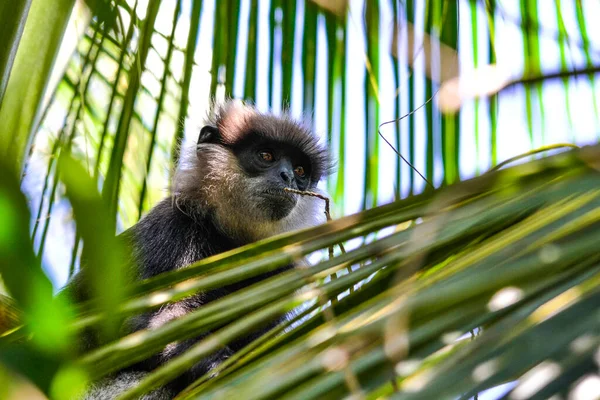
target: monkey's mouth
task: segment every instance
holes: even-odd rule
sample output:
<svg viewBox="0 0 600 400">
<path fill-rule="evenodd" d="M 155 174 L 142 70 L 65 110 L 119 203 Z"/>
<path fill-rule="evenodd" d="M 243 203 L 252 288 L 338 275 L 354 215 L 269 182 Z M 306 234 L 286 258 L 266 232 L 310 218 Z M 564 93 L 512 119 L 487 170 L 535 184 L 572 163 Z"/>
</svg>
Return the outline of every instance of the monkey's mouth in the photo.
<svg viewBox="0 0 600 400">
<path fill-rule="evenodd" d="M 275 220 L 279 220 L 286 217 L 290 213 L 297 203 L 297 199 L 295 195 L 282 189 L 268 189 L 262 192 L 262 196 L 264 200 L 262 208 L 267 212 L 269 219 Z"/>
<path fill-rule="evenodd" d="M 272 189 L 267 189 L 263 191 L 263 194 L 271 198 L 281 198 L 295 203 L 296 202 L 296 198 L 294 194 L 285 190 L 281 189 L 274 189 L 270 188 Z"/>
</svg>

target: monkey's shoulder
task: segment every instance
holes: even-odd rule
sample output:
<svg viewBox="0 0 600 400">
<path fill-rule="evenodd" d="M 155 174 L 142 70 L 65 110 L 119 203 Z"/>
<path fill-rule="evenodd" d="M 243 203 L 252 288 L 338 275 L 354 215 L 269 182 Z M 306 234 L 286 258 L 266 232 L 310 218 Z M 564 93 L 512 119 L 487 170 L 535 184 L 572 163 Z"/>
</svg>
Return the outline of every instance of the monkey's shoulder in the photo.
<svg viewBox="0 0 600 400">
<path fill-rule="evenodd" d="M 180 268 L 199 260 L 237 247 L 236 243 L 221 232 L 214 223 L 210 214 L 200 214 L 196 213 L 192 216 L 173 202 L 172 198 L 167 198 L 159 203 L 143 218 L 139 222 L 123 233 L 120 236 L 132 250 L 131 255 L 134 263 L 138 265 L 140 272 L 140 278 L 147 278 L 163 272 Z"/>
</svg>

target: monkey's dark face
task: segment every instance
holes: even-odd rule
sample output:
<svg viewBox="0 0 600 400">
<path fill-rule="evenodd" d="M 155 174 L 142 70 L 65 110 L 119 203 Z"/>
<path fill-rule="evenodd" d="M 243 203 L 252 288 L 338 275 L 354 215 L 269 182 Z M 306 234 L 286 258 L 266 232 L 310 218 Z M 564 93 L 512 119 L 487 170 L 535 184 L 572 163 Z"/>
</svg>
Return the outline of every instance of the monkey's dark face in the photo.
<svg viewBox="0 0 600 400">
<path fill-rule="evenodd" d="M 330 166 L 327 153 L 310 130 L 285 115 L 279 117 L 260 113 L 255 109 L 236 102 L 228 102 L 217 110 L 200 132 L 196 149 L 196 157 L 189 157 L 190 164 L 179 170 L 174 183 L 174 190 L 178 199 L 195 208 L 195 213 L 211 213 L 220 229 L 241 242 L 245 243 L 289 231 L 313 226 L 324 221 L 321 199 L 289 192 L 284 189 L 319 191 L 316 184 L 328 173 Z"/>
<path fill-rule="evenodd" d="M 284 188 L 305 191 L 311 185 L 311 166 L 310 159 L 298 149 L 287 144 L 262 138 L 258 135 L 248 134 L 244 140 L 234 145 L 232 149 L 238 160 L 240 166 L 254 184 L 252 186 L 252 196 L 257 201 L 256 206 L 263 211 L 266 217 L 274 221 L 282 219 L 289 215 L 298 202 L 298 195 L 285 191 Z"/>
</svg>

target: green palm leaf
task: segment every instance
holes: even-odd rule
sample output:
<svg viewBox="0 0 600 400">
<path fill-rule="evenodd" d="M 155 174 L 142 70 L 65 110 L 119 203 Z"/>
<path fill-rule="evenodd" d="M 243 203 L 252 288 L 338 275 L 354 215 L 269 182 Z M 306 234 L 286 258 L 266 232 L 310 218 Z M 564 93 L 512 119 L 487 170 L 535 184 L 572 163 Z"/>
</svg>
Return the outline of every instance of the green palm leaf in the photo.
<svg viewBox="0 0 600 400">
<path fill-rule="evenodd" d="M 167 344 L 211 332 L 187 351 L 149 373 L 120 397 L 133 399 L 171 381 L 212 353 L 288 312 L 287 320 L 191 384 L 177 398 L 465 398 L 507 382 L 515 382 L 505 398 L 566 397 L 597 370 L 600 289 L 600 259 L 596 251 L 600 233 L 600 146 L 577 148 L 507 168 L 517 154 L 506 155 L 506 141 L 522 139 L 506 128 L 506 106 L 515 94 L 505 91 L 474 103 L 475 113 L 441 114 L 436 105 L 438 87 L 456 77 L 458 63 L 446 55 L 456 53 L 465 70 L 482 67 L 481 59 L 501 65 L 507 23 L 523 38 L 524 54 L 510 53 L 523 62 L 522 77 L 510 77 L 510 86 L 535 84 L 523 92 L 525 141 L 542 145 L 527 156 L 565 147 L 548 141 L 556 111 L 549 112 L 545 80 L 558 77 L 570 125 L 569 136 L 579 141 L 577 119 L 585 119 L 575 102 L 573 76 L 584 74 L 586 85 L 594 92 L 595 54 L 599 46 L 591 34 L 588 4 L 575 2 L 573 16 L 565 12 L 566 1 L 554 4 L 555 34 L 550 36 L 538 0 L 521 0 L 512 11 L 495 0 L 473 1 L 462 11 L 458 2 L 377 0 L 364 2 L 359 10 L 347 1 L 217 1 L 159 1 L 87 0 L 92 19 L 76 19 L 73 0 L 54 2 L 31 0 L 0 8 L 0 160 L 0 277 L 8 297 L 0 294 L 0 386 L 16 386 L 15 372 L 53 398 L 73 398 L 90 381 L 100 379 L 162 350 Z M 310 229 L 274 237 L 206 259 L 144 281 L 126 284 L 121 263 L 124 255 L 112 235 L 135 223 L 162 196 L 188 138 L 184 127 L 196 124 L 204 100 L 237 94 L 239 86 L 244 98 L 263 108 L 313 111 L 317 104 L 328 104 L 315 121 L 338 163 L 338 171 L 326 184 L 340 216 L 352 205 L 362 211 Z M 242 281 L 307 257 L 311 262 L 228 295 L 161 326 L 123 336 L 117 329 L 126 317 L 156 309 L 197 293 Z M 48 267 L 57 247 L 67 248 L 59 262 L 67 275 L 76 273 L 84 246 L 95 299 L 78 305 L 55 293 Z M 386 115 L 393 119 L 398 153 L 422 170 L 414 171 L 401 163 L 386 166 L 380 154 L 378 130 Z M 72 54 L 56 65 L 67 65 L 65 72 L 53 68 L 70 17 L 85 32 Z M 77 352 L 74 336 L 87 329 L 99 329 L 104 345 L 83 353 Z M 461 165 L 477 162 L 504 167 L 461 182 Z M 544 75 L 545 45 L 554 36 L 559 71 Z M 461 151 L 470 126 L 475 126 L 475 154 Z M 442 188 L 421 191 L 420 173 L 433 183 L 442 178 Z M 356 170 L 365 190 L 352 199 Z M 389 203 L 381 194 L 390 186 L 396 201 Z M 391 54 L 382 51 L 392 30 Z M 318 87 L 316 76 L 327 76 L 325 88 Z M 58 72 L 64 75 L 56 86 L 49 78 Z M 56 231 L 62 216 L 70 228 Z M 354 70 L 366 75 L 359 85 Z M 597 113 L 596 98 L 586 100 Z M 0 388 L 0 398 L 13 390 Z M 360 142 L 364 153 L 352 148 Z"/>
</svg>

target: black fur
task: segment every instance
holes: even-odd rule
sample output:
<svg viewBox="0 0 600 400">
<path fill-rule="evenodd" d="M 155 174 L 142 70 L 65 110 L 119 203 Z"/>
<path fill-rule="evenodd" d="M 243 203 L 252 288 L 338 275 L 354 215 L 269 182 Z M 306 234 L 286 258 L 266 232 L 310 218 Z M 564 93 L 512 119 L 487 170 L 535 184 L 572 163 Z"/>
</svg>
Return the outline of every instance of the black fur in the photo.
<svg viewBox="0 0 600 400">
<path fill-rule="evenodd" d="M 164 272 L 181 268 L 201 259 L 230 250 L 244 244 L 236 241 L 222 233 L 215 224 L 210 214 L 191 217 L 185 204 L 175 204 L 172 198 L 167 198 L 154 207 L 141 221 L 119 236 L 130 250 L 132 267 L 138 265 L 144 267 L 136 269 L 135 280 L 146 279 Z M 132 317 L 126 323 L 125 333 L 130 333 L 153 326 L 159 326 L 210 302 L 292 267 L 291 264 L 275 271 L 222 288 L 199 293 L 176 303 L 165 306 L 156 311 Z M 117 374 L 113 377 L 100 382 L 86 395 L 86 399 L 103 399 L 111 393 L 131 387 L 141 376 L 182 353 L 211 332 L 207 332 L 194 338 L 170 345 L 160 353 Z M 231 355 L 263 334 L 275 325 L 277 320 L 269 326 L 235 342 L 201 361 L 179 378 L 160 390 L 146 395 L 144 399 L 163 399 L 176 394 L 196 379 L 205 374 Z M 91 332 L 87 332 L 85 350 L 98 345 L 96 335 Z M 80 285 L 75 285 L 73 281 L 70 289 L 79 289 L 74 296 L 80 301 L 87 300 L 85 292 Z"/>
<path fill-rule="evenodd" d="M 198 260 L 230 250 L 243 244 L 233 240 L 222 233 L 215 225 L 210 215 L 200 218 L 190 218 L 184 204 L 175 206 L 172 199 L 168 198 L 160 203 L 144 218 L 127 233 L 134 244 L 134 255 L 136 264 L 145 266 L 139 277 L 145 279 L 166 271 L 184 267 Z M 131 327 L 133 331 L 148 327 L 154 319 L 159 319 L 161 324 L 188 312 L 266 277 L 262 276 L 227 288 L 217 289 L 197 294 L 189 298 L 155 312 L 133 318 Z M 201 361 L 172 384 L 170 389 L 177 392 L 230 356 L 236 349 L 225 347 L 216 354 Z M 207 334 L 178 343 L 149 360 L 140 365 L 145 369 L 154 369 L 159 365 L 180 354 Z M 239 349 L 251 341 L 242 339 L 235 344 Z"/>
<path fill-rule="evenodd" d="M 119 236 L 130 250 L 129 277 L 133 282 L 187 266 L 201 259 L 224 252 L 264 237 L 317 223 L 322 210 L 316 207 L 315 199 L 285 192 L 283 188 L 316 190 L 317 182 L 331 169 L 325 150 L 311 132 L 288 117 L 276 117 L 259 113 L 251 107 L 228 103 L 216 110 L 200 133 L 195 154 L 190 158 L 191 166 L 176 176 L 172 197 L 163 200 L 135 225 Z M 124 334 L 159 326 L 235 291 L 292 267 L 291 265 L 275 271 L 225 287 L 196 294 L 182 301 L 165 305 L 158 310 L 129 318 L 124 325 Z M 87 392 L 86 399 L 108 399 L 136 384 L 145 374 L 183 352 L 211 332 L 204 332 L 197 337 L 168 345 L 158 354 L 97 383 Z M 272 327 L 277 321 L 221 349 L 215 354 L 202 360 L 175 381 L 142 398 L 155 400 L 171 398 L 194 380 L 211 371 L 214 367 Z M 87 300 L 89 291 L 86 286 L 85 267 L 64 290 L 78 301 Z M 86 332 L 83 345 L 86 350 L 99 344 L 94 332 Z M 267 162 L 261 158 L 265 150 L 272 156 Z M 298 172 L 298 166 L 302 166 L 305 173 Z"/>
</svg>

